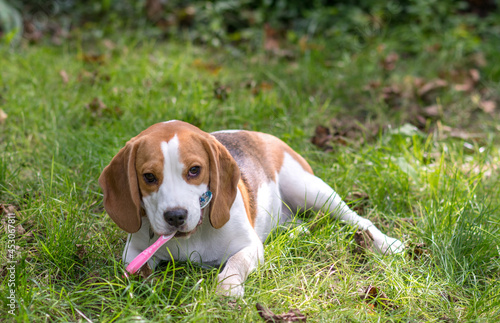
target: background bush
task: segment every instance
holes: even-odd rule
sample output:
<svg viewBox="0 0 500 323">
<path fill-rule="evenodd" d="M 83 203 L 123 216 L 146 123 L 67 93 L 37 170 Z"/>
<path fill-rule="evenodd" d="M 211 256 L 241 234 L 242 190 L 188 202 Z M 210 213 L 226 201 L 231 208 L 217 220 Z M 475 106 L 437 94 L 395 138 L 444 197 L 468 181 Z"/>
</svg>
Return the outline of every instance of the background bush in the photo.
<svg viewBox="0 0 500 323">
<path fill-rule="evenodd" d="M 147 29 L 147 35 L 155 37 L 182 37 L 194 41 L 219 46 L 226 44 L 237 45 L 248 45 L 252 48 L 259 47 L 271 33 L 291 42 L 296 41 L 302 36 L 344 37 L 347 33 L 364 41 L 386 32 L 402 32 L 400 28 L 407 25 L 416 26 L 424 32 L 431 33 L 460 25 L 469 25 L 472 19 L 475 27 L 485 34 L 499 32 L 491 29 L 492 23 L 499 17 L 495 0 L 474 0 L 464 1 L 442 0 L 402 0 L 398 1 L 368 0 L 347 1 L 327 0 L 304 1 L 298 0 L 220 0 L 216 1 L 156 0 L 130 1 L 94 0 L 85 1 L 65 0 L 50 1 L 30 0 L 28 1 L 13 1 L 11 6 L 23 14 L 25 31 L 32 32 L 32 28 L 48 35 L 77 28 L 97 29 L 97 35 L 105 35 L 121 28 Z M 1 27 L 4 35 L 14 28 L 3 15 Z"/>
</svg>

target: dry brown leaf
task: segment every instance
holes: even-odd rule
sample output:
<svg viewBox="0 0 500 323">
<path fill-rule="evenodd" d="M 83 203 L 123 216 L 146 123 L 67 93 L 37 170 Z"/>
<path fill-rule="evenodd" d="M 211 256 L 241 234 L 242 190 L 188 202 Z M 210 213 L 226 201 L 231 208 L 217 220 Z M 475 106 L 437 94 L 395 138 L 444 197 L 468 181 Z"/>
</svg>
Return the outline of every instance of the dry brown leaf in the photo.
<svg viewBox="0 0 500 323">
<path fill-rule="evenodd" d="M 381 307 L 384 309 L 391 309 L 398 308 L 393 304 L 392 304 L 386 294 L 377 287 L 370 284 L 366 289 L 359 293 L 359 296 L 368 303 L 373 303 L 375 307 Z"/>
<path fill-rule="evenodd" d="M 231 90 L 230 87 L 222 85 L 217 82 L 215 84 L 214 93 L 214 97 L 219 100 L 221 101 L 225 101 L 228 97 Z"/>
<path fill-rule="evenodd" d="M 399 59 L 399 55 L 396 53 L 393 52 L 389 54 L 381 61 L 381 65 L 385 70 L 389 71 L 393 70 L 396 66 L 396 64 Z"/>
<path fill-rule="evenodd" d="M 311 143 L 322 149 L 326 151 L 330 151 L 334 148 L 331 146 L 327 144 L 332 138 L 329 128 L 319 125 L 318 125 L 315 130 L 315 134 L 311 139 Z"/>
<path fill-rule="evenodd" d="M 283 58 L 294 59 L 295 55 L 293 51 L 282 48 L 282 43 L 284 43 L 285 36 L 284 30 L 279 30 L 272 28 L 267 22 L 264 26 L 264 39 L 263 46 L 265 51 L 279 57 L 285 57 Z"/>
<path fill-rule="evenodd" d="M 3 124 L 8 117 L 8 115 L 2 110 L 4 109 L 0 109 L 0 124 Z"/>
<path fill-rule="evenodd" d="M 369 195 L 365 192 L 357 190 L 356 187 L 353 187 L 350 192 L 345 199 L 346 202 L 352 202 L 357 203 L 351 206 L 351 209 L 358 213 L 359 215 L 363 215 L 366 214 L 365 209 L 366 205 L 369 200 Z"/>
<path fill-rule="evenodd" d="M 368 84 L 363 87 L 363 89 L 367 91 L 379 88 L 381 84 L 382 83 L 378 80 L 373 80 L 368 83 Z"/>
<path fill-rule="evenodd" d="M 77 257 L 81 260 L 88 254 L 87 249 L 86 251 L 85 245 L 80 244 L 76 244 L 76 249 L 77 247 L 76 253 Z"/>
<path fill-rule="evenodd" d="M 426 47 L 425 50 L 430 53 L 434 53 L 439 51 L 442 47 L 442 45 L 438 43 L 436 43 L 432 45 Z"/>
<path fill-rule="evenodd" d="M 425 116 L 432 117 L 436 117 L 440 116 L 440 112 L 442 109 L 443 108 L 439 105 L 438 104 L 434 105 L 428 106 L 422 109 L 422 111 Z"/>
<path fill-rule="evenodd" d="M 86 105 L 86 108 L 90 110 L 93 113 L 97 115 L 101 115 L 103 110 L 107 108 L 106 106 L 99 98 L 95 97 L 90 103 Z"/>
<path fill-rule="evenodd" d="M 228 304 L 229 307 L 233 310 L 241 311 L 242 309 L 241 305 L 238 304 L 237 300 L 233 299 L 232 300 L 228 300 L 227 304 Z"/>
<path fill-rule="evenodd" d="M 116 48 L 116 44 L 112 41 L 109 39 L 104 39 L 102 42 L 102 43 L 108 50 L 112 50 Z"/>
<path fill-rule="evenodd" d="M 461 92 L 471 92 L 475 88 L 478 83 L 480 79 L 480 74 L 478 70 L 476 69 L 471 69 L 465 72 L 463 71 L 459 71 L 455 73 L 454 77 L 457 78 L 461 78 L 463 81 L 463 83 L 457 84 L 454 87 L 455 90 Z"/>
<path fill-rule="evenodd" d="M 496 109 L 496 102 L 492 100 L 484 100 L 479 102 L 479 107 L 485 112 L 489 114 L 493 114 Z"/>
<path fill-rule="evenodd" d="M 256 81 L 249 81 L 245 83 L 247 88 L 250 88 L 253 95 L 257 95 L 261 92 L 269 91 L 273 89 L 274 87 L 274 85 L 272 83 L 264 81 L 262 82 L 257 83 Z"/>
<path fill-rule="evenodd" d="M 286 313 L 280 314 L 275 314 L 270 310 L 262 305 L 256 302 L 256 307 L 259 314 L 262 317 L 266 323 L 277 323 L 300 322 L 306 322 L 306 316 L 297 309 L 293 309 Z"/>
<path fill-rule="evenodd" d="M 146 262 L 139 270 L 137 273 L 141 278 L 146 279 L 150 276 L 153 272 L 148 263 Z"/>
<path fill-rule="evenodd" d="M 471 56 L 471 59 L 474 64 L 479 67 L 483 67 L 487 65 L 487 62 L 483 52 L 477 52 Z"/>
<path fill-rule="evenodd" d="M 35 23 L 31 20 L 24 20 L 23 25 L 23 37 L 31 42 L 37 42 L 43 37 L 43 33 L 36 27 Z"/>
<path fill-rule="evenodd" d="M 15 229 L 17 237 L 25 236 L 26 231 L 22 225 L 18 223 L 18 214 L 15 206 L 11 204 L 0 204 L 0 216 L 2 225 L 5 229 L 6 233 L 13 233 L 8 231 L 12 228 L 7 225 L 14 226 L 15 224 Z M 26 235 L 30 237 L 30 234 Z"/>
<path fill-rule="evenodd" d="M 16 215 L 16 208 L 14 205 L 10 204 L 0 204 L 0 215 L 10 215 L 8 216 Z"/>
<path fill-rule="evenodd" d="M 448 82 L 442 79 L 435 79 L 423 85 L 423 86 L 418 89 L 418 95 L 421 97 L 427 94 L 432 91 L 448 86 Z"/>
<path fill-rule="evenodd" d="M 67 84 L 69 81 L 69 77 L 66 71 L 65 70 L 61 70 L 60 72 L 59 70 L 59 74 L 63 82 L 63 83 Z"/>
<path fill-rule="evenodd" d="M 123 111 L 117 106 L 111 107 L 107 107 L 99 98 L 95 97 L 90 103 L 85 105 L 85 108 L 89 110 L 92 114 L 94 117 L 111 116 L 115 117 L 119 117 L 123 115 Z"/>
<path fill-rule="evenodd" d="M 214 75 L 217 75 L 220 71 L 222 68 L 223 67 L 219 65 L 214 63 L 209 62 L 205 62 L 200 59 L 195 59 L 192 64 L 195 68 L 206 71 Z"/>
<path fill-rule="evenodd" d="M 16 226 L 16 234 L 19 236 L 23 236 L 26 232 L 26 231 L 22 225 L 20 224 Z"/>
<path fill-rule="evenodd" d="M 424 243 L 418 243 L 413 246 L 413 248 L 411 248 L 411 245 L 407 250 L 409 256 L 415 260 L 416 260 L 426 255 L 429 255 L 429 251 Z"/>
<path fill-rule="evenodd" d="M 381 97 L 384 101 L 386 103 L 390 106 L 393 107 L 398 107 L 401 100 L 402 94 L 401 88 L 397 85 L 396 84 L 392 84 L 392 85 L 382 88 L 382 92 Z"/>
<path fill-rule="evenodd" d="M 470 69 L 469 72 L 470 77 L 473 82 L 476 83 L 480 80 L 480 74 L 478 70 L 476 69 Z"/>
<path fill-rule="evenodd" d="M 276 29 L 272 28 L 267 22 L 264 26 L 264 48 L 266 51 L 275 52 L 279 52 L 281 49 L 279 38 L 280 38 L 279 33 Z"/>
<path fill-rule="evenodd" d="M 354 235 L 354 240 L 356 244 L 356 249 L 353 251 L 356 253 L 362 254 L 366 252 L 367 250 L 371 250 L 372 242 L 373 242 L 373 238 L 370 232 L 366 230 L 358 230 Z"/>
<path fill-rule="evenodd" d="M 474 88 L 474 84 L 471 82 L 465 82 L 467 83 L 460 84 L 456 84 L 454 87 L 455 90 L 459 92 L 471 92 Z"/>
<path fill-rule="evenodd" d="M 308 50 L 323 50 L 325 46 L 316 44 L 308 42 L 309 39 L 308 36 L 302 36 L 299 40 L 299 47 L 302 52 L 304 52 Z"/>
<path fill-rule="evenodd" d="M 482 138 L 481 137 L 481 135 L 467 132 L 461 129 L 452 128 L 449 134 L 451 138 L 452 137 L 461 139 L 465 140 Z"/>
<path fill-rule="evenodd" d="M 80 59 L 85 62 L 88 63 L 101 64 L 105 63 L 106 59 L 106 57 L 104 54 L 88 53 L 84 53 L 80 55 Z"/>
</svg>

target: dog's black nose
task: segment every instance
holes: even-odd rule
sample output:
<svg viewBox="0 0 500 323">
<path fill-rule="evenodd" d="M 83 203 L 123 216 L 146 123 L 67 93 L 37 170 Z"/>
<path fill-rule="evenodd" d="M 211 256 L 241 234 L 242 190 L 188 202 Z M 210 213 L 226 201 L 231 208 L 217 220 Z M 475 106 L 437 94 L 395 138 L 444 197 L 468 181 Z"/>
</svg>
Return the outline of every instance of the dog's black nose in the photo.
<svg viewBox="0 0 500 323">
<path fill-rule="evenodd" d="M 165 221 L 170 225 L 175 227 L 179 227 L 184 224 L 185 221 L 187 217 L 187 210 L 178 208 L 177 209 L 173 209 L 165 212 L 164 215 Z"/>
</svg>

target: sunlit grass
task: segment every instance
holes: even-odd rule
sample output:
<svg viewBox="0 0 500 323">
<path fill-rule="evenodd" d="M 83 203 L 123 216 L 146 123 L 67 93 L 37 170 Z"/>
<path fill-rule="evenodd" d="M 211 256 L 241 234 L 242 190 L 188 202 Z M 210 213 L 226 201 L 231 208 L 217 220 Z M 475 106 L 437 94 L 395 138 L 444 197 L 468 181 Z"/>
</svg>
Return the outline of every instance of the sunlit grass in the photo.
<svg viewBox="0 0 500 323">
<path fill-rule="evenodd" d="M 378 93 L 362 90 L 370 81 L 401 82 L 413 74 L 428 78 L 437 77 L 437 66 L 464 65 L 467 58 L 451 53 L 447 48 L 432 62 L 427 53 L 403 61 L 390 77 L 376 65 L 383 54 L 375 51 L 377 44 L 369 44 L 355 53 L 344 49 L 300 54 L 293 63 L 258 53 L 239 59 L 220 52 L 213 53 L 191 45 L 171 43 L 159 44 L 126 42 L 107 52 L 104 65 L 87 63 L 78 58 L 86 45 L 66 44 L 64 48 L 31 47 L 1 51 L 0 93 L 4 101 L 0 106 L 8 115 L 0 129 L 0 201 L 20 208 L 16 220 L 26 232 L 17 231 L 16 242 L 19 248 L 16 283 L 17 321 L 174 321 L 178 322 L 211 321 L 247 322 L 260 320 L 254 305 L 259 302 L 279 314 L 295 308 L 307 315 L 309 321 L 495 321 L 500 318 L 499 257 L 498 175 L 496 169 L 499 159 L 494 116 L 479 114 L 480 125 L 474 124 L 470 131 L 483 134 L 479 140 L 440 136 L 439 129 L 427 133 L 410 127 L 397 131 L 408 119 L 404 109 L 396 111 L 379 98 Z M 248 277 L 244 299 L 232 300 L 215 295 L 217 268 L 206 268 L 190 263 L 170 263 L 147 279 L 125 277 L 121 257 L 125 235 L 106 215 L 97 181 L 100 172 L 124 143 L 151 124 L 170 119 L 186 120 L 207 131 L 241 128 L 273 133 L 287 142 L 309 160 L 315 172 L 377 224 L 381 230 L 406 242 L 407 255 L 381 256 L 368 251 L 364 254 L 356 253 L 355 229 L 328 218 L 316 218 L 314 213 L 299 228 L 274 232 L 265 245 L 266 262 Z M 367 118 L 392 127 L 380 130 L 370 141 L 334 145 L 333 152 L 326 153 L 309 143 L 317 124 L 329 125 L 329 120 L 340 114 Z M 359 296 L 370 284 L 386 294 L 390 306 L 383 307 Z M 440 94 L 442 104 L 467 104 L 469 96 L 449 89 Z M 459 115 L 440 123 L 459 128 Z M 486 78 L 490 90 L 497 94 L 499 85 Z M 4 296 L 1 317 L 10 320 Z M 392 51 L 399 48 L 389 38 L 386 43 Z M 366 199 L 350 195 L 353 191 L 365 193 Z M 63 70 L 69 76 L 67 84 L 60 74 Z M 103 103 L 90 108 L 95 97 Z M 6 253 L 3 237 L 0 253 Z"/>
</svg>

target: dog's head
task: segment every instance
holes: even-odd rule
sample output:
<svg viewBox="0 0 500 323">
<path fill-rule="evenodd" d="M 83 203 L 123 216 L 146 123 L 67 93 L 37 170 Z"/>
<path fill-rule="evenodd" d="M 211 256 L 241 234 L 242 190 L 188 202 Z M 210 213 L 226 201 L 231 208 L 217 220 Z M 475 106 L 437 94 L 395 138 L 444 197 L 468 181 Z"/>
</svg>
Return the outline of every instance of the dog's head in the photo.
<svg viewBox="0 0 500 323">
<path fill-rule="evenodd" d="M 213 197 L 208 208 L 210 223 L 215 228 L 220 228 L 229 220 L 231 207 L 237 194 L 237 186 L 240 176 L 239 168 L 225 147 L 212 136 L 196 127 L 182 121 L 172 121 L 153 125 L 129 141 L 125 145 L 105 168 L 98 180 L 104 194 L 104 207 L 115 223 L 122 229 L 130 233 L 138 231 L 141 226 L 141 216 L 146 215 L 149 219 L 153 231 L 159 235 L 167 235 L 177 230 L 179 236 L 188 235 L 195 230 L 202 220 L 202 212 L 200 204 L 200 197 L 209 190 L 213 193 Z"/>
</svg>

